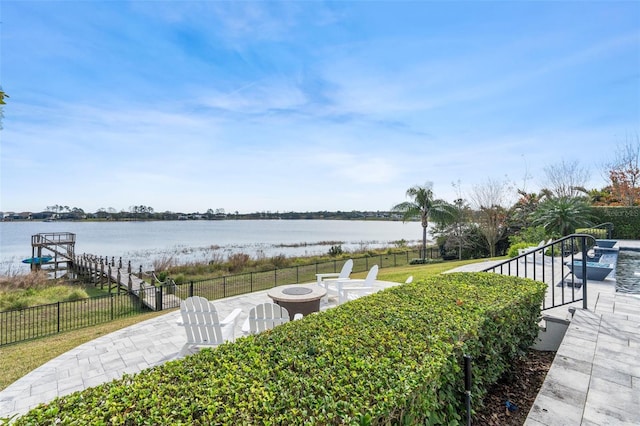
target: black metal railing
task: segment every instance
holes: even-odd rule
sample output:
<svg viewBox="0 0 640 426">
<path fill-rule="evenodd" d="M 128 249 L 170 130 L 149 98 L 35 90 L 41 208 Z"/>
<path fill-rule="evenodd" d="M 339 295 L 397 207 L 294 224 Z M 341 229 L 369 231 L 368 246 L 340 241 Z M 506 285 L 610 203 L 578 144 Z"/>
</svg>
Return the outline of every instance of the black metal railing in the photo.
<svg viewBox="0 0 640 426">
<path fill-rule="evenodd" d="M 589 249 L 595 245 L 595 237 L 585 234 L 573 234 L 554 241 L 524 250 L 517 256 L 484 269 L 483 271 L 527 278 L 546 283 L 549 287 L 541 310 L 546 310 L 581 301 L 583 308 L 587 309 L 587 296 L 588 282 L 587 263 L 590 259 Z"/>
<path fill-rule="evenodd" d="M 148 311 L 141 306 L 139 300 L 135 296 L 127 294 L 113 294 L 103 296 L 36 306 L 0 312 L 0 346 L 8 344 L 52 335 L 63 332 L 99 324 Z"/>
<path fill-rule="evenodd" d="M 152 300 L 157 311 L 179 307 L 180 301 L 190 296 L 197 295 L 213 300 L 264 290 L 280 285 L 315 281 L 315 273 L 339 272 L 345 260 L 342 259 L 272 270 L 231 275 L 179 284 L 168 282 L 158 285 L 142 286 L 140 290 L 66 302 L 62 302 L 0 312 L 0 346 L 50 335 L 79 328 L 96 325 L 116 319 L 149 311 L 144 305 L 143 300 L 147 301 Z M 421 250 L 410 250 L 402 252 L 356 257 L 352 257 L 354 262 L 353 273 L 369 271 L 374 264 L 378 264 L 380 268 L 402 266 L 409 264 L 413 258 L 421 258 Z M 441 257 L 438 248 L 428 248 L 427 257 L 433 259 Z M 123 263 L 112 258 L 112 265 L 118 264 L 122 269 Z"/>
</svg>

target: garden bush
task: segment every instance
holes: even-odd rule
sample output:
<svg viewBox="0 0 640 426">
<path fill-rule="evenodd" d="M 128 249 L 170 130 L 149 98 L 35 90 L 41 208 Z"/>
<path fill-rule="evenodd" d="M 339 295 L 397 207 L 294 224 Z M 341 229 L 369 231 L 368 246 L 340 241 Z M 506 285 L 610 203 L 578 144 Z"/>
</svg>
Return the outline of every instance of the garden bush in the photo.
<svg viewBox="0 0 640 426">
<path fill-rule="evenodd" d="M 519 251 L 520 249 L 524 249 L 532 247 L 535 247 L 539 244 L 537 243 L 522 242 L 520 243 L 512 244 L 509 248 L 507 255 L 509 258 L 513 258 L 519 255 Z"/>
<path fill-rule="evenodd" d="M 16 420 L 15 424 L 146 424 L 319 425 L 464 424 L 465 411 L 464 396 L 463 354 L 471 355 L 474 364 L 473 399 L 481 400 L 486 391 L 533 342 L 537 334 L 540 309 L 546 286 L 542 283 L 520 278 L 487 273 L 452 273 L 388 289 L 298 321 L 290 322 L 258 335 L 242 338 L 214 349 L 203 349 L 197 354 L 58 399 L 37 408 Z"/>
</svg>

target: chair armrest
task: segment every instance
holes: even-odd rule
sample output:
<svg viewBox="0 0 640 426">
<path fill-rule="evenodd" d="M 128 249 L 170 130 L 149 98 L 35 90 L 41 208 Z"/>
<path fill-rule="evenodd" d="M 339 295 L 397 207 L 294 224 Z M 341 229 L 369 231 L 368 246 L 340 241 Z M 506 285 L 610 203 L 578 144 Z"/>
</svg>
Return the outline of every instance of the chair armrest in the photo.
<svg viewBox="0 0 640 426">
<path fill-rule="evenodd" d="M 320 284 L 327 278 L 337 278 L 341 275 L 338 273 L 317 273 L 319 274 L 315 274 L 317 279 L 318 284 Z"/>
<path fill-rule="evenodd" d="M 336 284 L 337 285 L 341 288 L 348 288 L 350 284 L 354 284 L 355 285 L 351 287 L 359 288 L 363 286 L 361 285 L 365 283 L 365 279 L 338 279 L 340 280 L 335 280 Z"/>
<path fill-rule="evenodd" d="M 233 323 L 235 324 L 239 318 L 239 316 L 242 312 L 241 308 L 236 308 L 226 317 L 220 322 L 221 325 L 225 325 L 228 324 Z"/>
<path fill-rule="evenodd" d="M 316 277 L 321 278 L 335 277 L 339 277 L 340 275 L 340 273 L 318 273 L 317 272 Z"/>
<path fill-rule="evenodd" d="M 241 329 L 242 333 L 245 334 L 245 335 L 250 333 L 250 327 L 249 318 L 247 317 L 244 322 Z"/>
</svg>

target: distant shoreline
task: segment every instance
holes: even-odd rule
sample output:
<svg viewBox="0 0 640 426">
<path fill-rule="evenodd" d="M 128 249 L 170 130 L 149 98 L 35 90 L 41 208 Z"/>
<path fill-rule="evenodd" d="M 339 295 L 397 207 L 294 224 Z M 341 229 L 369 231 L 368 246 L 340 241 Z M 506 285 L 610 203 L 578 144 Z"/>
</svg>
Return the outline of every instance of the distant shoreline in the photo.
<svg viewBox="0 0 640 426">
<path fill-rule="evenodd" d="M 94 212 L 87 212 L 79 208 L 62 208 L 37 212 L 24 211 L 20 212 L 10 211 L 0 211 L 0 221 L 6 222 L 19 221 L 136 221 L 168 221 L 179 220 L 183 221 L 202 220 L 222 221 L 227 220 L 353 220 L 376 221 L 403 221 L 402 213 L 391 211 L 325 211 L 303 212 L 273 212 L 267 211 L 247 213 L 232 212 L 228 213 L 221 209 L 215 210 L 209 209 L 205 213 L 195 212 L 188 213 L 167 211 L 159 212 L 150 207 L 138 206 L 127 211 L 101 210 Z"/>
</svg>

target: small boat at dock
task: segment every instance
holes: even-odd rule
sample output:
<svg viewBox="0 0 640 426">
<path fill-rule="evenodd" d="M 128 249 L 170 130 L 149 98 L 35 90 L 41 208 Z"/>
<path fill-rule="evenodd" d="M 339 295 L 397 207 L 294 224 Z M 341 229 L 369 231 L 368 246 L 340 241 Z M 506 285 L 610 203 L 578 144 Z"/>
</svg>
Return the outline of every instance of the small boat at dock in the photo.
<svg viewBox="0 0 640 426">
<path fill-rule="evenodd" d="M 44 264 L 49 262 L 54 258 L 51 256 L 44 256 L 40 257 L 33 257 L 27 258 L 22 260 L 22 263 L 29 264 Z"/>
</svg>

